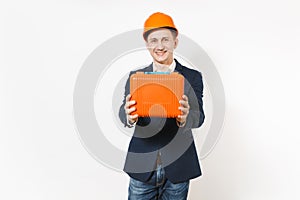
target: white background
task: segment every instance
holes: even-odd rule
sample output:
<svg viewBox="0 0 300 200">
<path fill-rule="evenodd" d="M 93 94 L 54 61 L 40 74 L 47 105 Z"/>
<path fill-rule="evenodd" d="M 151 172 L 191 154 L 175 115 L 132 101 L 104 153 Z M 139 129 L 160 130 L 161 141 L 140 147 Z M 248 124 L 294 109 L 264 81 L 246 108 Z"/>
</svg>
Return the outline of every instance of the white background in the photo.
<svg viewBox="0 0 300 200">
<path fill-rule="evenodd" d="M 158 11 L 166 12 L 172 16 L 180 32 L 197 42 L 208 54 L 215 64 L 224 84 L 226 97 L 226 119 L 221 138 L 213 152 L 202 162 L 203 176 L 191 182 L 189 200 L 268 200 L 299 199 L 300 157 L 299 104 L 300 30 L 300 3 L 296 0 L 257 0 L 247 1 L 229 0 L 191 1 L 133 0 L 121 1 L 71 0 L 49 1 L 27 0 L 13 0 L 0 3 L 0 177 L 0 199 L 13 200 L 21 199 L 40 200 L 73 200 L 126 199 L 127 193 L 128 177 L 124 174 L 105 167 L 92 158 L 82 145 L 76 131 L 73 119 L 72 96 L 77 75 L 84 61 L 93 50 L 103 42 L 115 35 L 142 27 L 145 19 L 152 13 Z"/>
</svg>

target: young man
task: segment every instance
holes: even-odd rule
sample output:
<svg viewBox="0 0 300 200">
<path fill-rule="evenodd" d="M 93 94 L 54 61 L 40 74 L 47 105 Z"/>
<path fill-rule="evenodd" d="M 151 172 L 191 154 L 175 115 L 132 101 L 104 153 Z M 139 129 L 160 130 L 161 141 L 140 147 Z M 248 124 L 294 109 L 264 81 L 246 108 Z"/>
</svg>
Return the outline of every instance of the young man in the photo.
<svg viewBox="0 0 300 200">
<path fill-rule="evenodd" d="M 144 72 L 177 72 L 183 75 L 185 79 L 184 94 L 179 102 L 181 114 L 174 118 L 170 118 L 140 117 L 136 114 L 130 114 L 137 109 L 135 107 L 136 102 L 131 99 L 131 94 L 129 94 L 129 79 L 126 84 L 124 99 L 119 112 L 119 116 L 124 125 L 130 127 L 134 127 L 134 133 L 130 143 L 126 160 L 124 170 L 130 177 L 130 181 L 128 193 L 128 200 L 150 200 L 154 199 L 173 200 L 186 200 L 189 187 L 189 180 L 197 177 L 201 175 L 201 171 L 198 158 L 196 151 L 191 129 L 200 127 L 203 123 L 204 119 L 203 104 L 202 98 L 203 94 L 203 85 L 201 73 L 195 70 L 183 66 L 174 58 L 173 53 L 178 44 L 178 31 L 171 17 L 163 13 L 158 13 L 151 14 L 145 22 L 143 36 L 148 50 L 153 59 L 153 63 L 145 68 L 138 70 Z M 130 75 L 136 72 L 134 70 Z"/>
</svg>

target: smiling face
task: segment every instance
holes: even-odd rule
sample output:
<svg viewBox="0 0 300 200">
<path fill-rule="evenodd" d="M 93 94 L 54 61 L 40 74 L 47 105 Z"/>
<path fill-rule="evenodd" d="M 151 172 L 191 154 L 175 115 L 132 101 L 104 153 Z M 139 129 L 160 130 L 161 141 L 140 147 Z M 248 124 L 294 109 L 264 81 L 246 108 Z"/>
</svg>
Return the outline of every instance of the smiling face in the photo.
<svg viewBox="0 0 300 200">
<path fill-rule="evenodd" d="M 152 60 L 158 64 L 170 65 L 173 61 L 173 52 L 176 47 L 177 47 L 178 41 L 177 37 L 170 30 L 166 28 L 161 28 L 156 30 L 155 30 L 150 33 L 147 38 L 146 45 L 150 53 L 153 58 L 154 59 Z"/>
</svg>

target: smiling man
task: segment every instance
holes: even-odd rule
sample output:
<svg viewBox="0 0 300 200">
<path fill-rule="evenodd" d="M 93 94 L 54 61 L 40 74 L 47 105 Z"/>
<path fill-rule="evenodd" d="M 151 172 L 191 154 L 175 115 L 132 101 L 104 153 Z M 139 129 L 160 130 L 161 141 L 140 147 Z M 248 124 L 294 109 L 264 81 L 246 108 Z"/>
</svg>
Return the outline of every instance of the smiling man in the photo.
<svg viewBox="0 0 300 200">
<path fill-rule="evenodd" d="M 171 17 L 163 13 L 158 12 L 151 15 L 145 22 L 143 36 L 148 50 L 154 61 L 147 67 L 136 71 L 143 72 L 177 72 L 184 76 L 185 80 L 184 89 L 184 94 L 179 102 L 179 109 L 181 114 L 174 118 L 142 117 L 137 114 L 132 114 L 136 109 L 135 104 L 138 103 L 131 99 L 129 79 L 126 84 L 123 103 L 120 108 L 119 117 L 126 127 L 134 127 L 134 133 L 129 145 L 124 170 L 130 177 L 128 196 L 128 200 L 138 200 L 142 199 L 149 200 L 155 199 L 170 200 L 183 200 L 187 199 L 189 184 L 189 180 L 201 176 L 201 171 L 191 129 L 200 127 L 204 121 L 203 103 L 202 99 L 203 95 L 203 85 L 201 72 L 183 66 L 175 59 L 173 53 L 178 44 L 178 31 Z M 136 72 L 134 70 L 130 75 Z"/>
<path fill-rule="evenodd" d="M 176 35 L 177 32 L 173 32 L 168 29 L 164 28 L 160 29 L 158 29 L 154 31 L 154 30 L 150 33 L 148 35 L 146 44 L 156 66 L 159 67 L 157 70 L 169 70 L 169 66 L 174 62 L 173 55 L 173 51 L 176 47 L 178 43 L 178 39 Z"/>
</svg>

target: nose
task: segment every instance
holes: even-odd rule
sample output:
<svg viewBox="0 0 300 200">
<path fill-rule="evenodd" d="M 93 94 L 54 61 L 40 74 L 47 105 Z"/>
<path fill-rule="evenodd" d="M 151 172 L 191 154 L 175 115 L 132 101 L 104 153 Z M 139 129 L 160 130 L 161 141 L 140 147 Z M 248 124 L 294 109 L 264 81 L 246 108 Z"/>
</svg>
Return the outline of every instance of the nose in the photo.
<svg viewBox="0 0 300 200">
<path fill-rule="evenodd" d="M 159 50 L 165 49 L 164 48 L 164 46 L 162 42 L 160 41 L 158 41 L 156 49 L 157 48 Z"/>
</svg>

